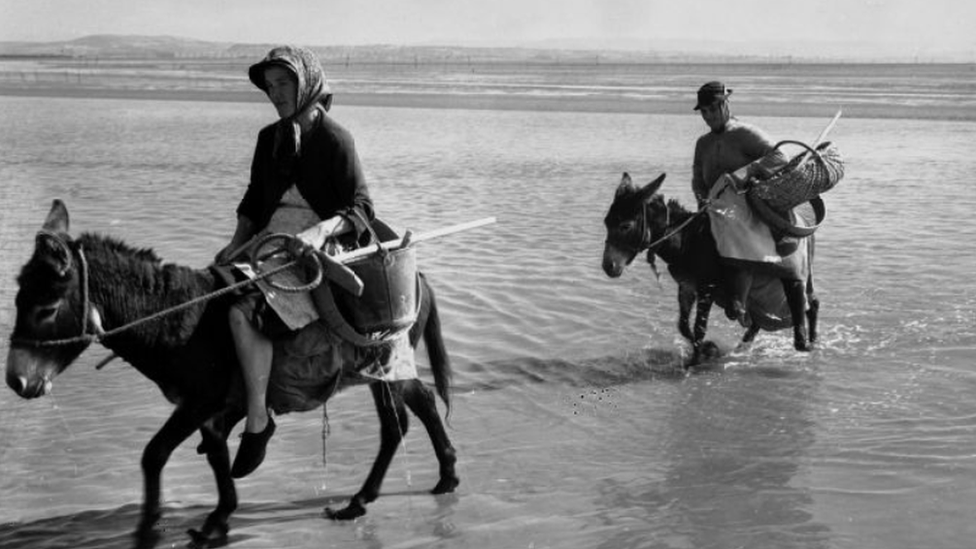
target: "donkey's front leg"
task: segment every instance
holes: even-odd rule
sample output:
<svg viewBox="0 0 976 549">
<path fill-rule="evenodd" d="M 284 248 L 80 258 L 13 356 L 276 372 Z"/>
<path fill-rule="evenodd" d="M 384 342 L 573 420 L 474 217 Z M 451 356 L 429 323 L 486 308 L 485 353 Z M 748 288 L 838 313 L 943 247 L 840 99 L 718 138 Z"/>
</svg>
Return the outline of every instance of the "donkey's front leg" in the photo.
<svg viewBox="0 0 976 549">
<path fill-rule="evenodd" d="M 696 312 L 693 336 L 693 350 L 694 348 L 693 364 L 698 363 L 703 355 L 707 357 L 718 353 L 714 345 L 704 340 L 706 335 L 709 317 L 714 300 L 712 287 L 704 287 L 697 292 L 696 299 Z"/>
<path fill-rule="evenodd" d="M 694 286 L 690 284 L 679 282 L 678 293 L 679 314 L 678 325 L 679 333 L 694 346 L 695 342 L 694 336 L 689 322 L 692 308 L 696 300 L 696 291 Z"/>
<path fill-rule="evenodd" d="M 201 415 L 181 406 L 176 408 L 171 416 L 143 450 L 142 465 L 144 479 L 144 499 L 141 520 L 135 535 L 138 541 L 138 546 L 152 546 L 159 536 L 155 526 L 161 516 L 160 505 L 161 481 L 161 473 L 172 452 L 194 432 L 203 422 Z"/>
<path fill-rule="evenodd" d="M 218 490 L 218 502 L 216 507 L 208 516 L 201 530 L 191 529 L 187 532 L 196 546 L 221 546 L 226 544 L 229 528 L 229 518 L 237 508 L 238 502 L 235 484 L 230 472 L 231 467 L 227 441 L 228 434 L 244 415 L 242 411 L 234 409 L 226 412 L 205 423 L 200 429 L 203 440 L 197 452 L 206 453 L 208 462 L 213 470 Z"/>
</svg>

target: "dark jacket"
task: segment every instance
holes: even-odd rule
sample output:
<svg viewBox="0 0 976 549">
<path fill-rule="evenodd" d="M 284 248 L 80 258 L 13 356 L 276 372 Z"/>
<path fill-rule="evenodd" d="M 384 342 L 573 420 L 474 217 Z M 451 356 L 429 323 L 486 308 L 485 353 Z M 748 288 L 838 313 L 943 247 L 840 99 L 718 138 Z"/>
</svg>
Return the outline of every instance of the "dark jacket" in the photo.
<svg viewBox="0 0 976 549">
<path fill-rule="evenodd" d="M 250 183 L 237 209 L 237 213 L 250 219 L 258 232 L 266 227 L 286 190 L 294 183 L 303 197 L 322 220 L 339 214 L 354 224 L 357 242 L 367 229 L 365 220 L 373 221 L 374 211 L 351 133 L 321 111 L 311 127 L 302 133 L 301 151 L 290 168 L 288 163 L 274 158 L 276 123 L 263 128 L 259 133 L 252 162 Z"/>
</svg>

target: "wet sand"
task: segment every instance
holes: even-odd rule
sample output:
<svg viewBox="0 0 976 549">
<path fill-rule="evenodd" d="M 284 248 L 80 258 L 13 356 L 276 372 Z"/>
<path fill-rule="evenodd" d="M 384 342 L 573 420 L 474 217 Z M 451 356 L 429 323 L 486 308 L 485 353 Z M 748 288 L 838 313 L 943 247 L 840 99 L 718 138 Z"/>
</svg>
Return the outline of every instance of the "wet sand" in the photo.
<svg viewBox="0 0 976 549">
<path fill-rule="evenodd" d="M 688 102 L 663 99 L 643 99 L 592 97 L 555 97 L 509 94 L 401 93 L 340 92 L 336 94 L 334 105 L 382 107 L 571 112 L 639 113 L 650 114 L 695 114 Z M 923 106 L 909 106 L 879 101 L 875 103 L 853 105 L 800 103 L 796 102 L 768 103 L 751 102 L 737 98 L 735 104 L 736 114 L 752 116 L 807 117 L 829 117 L 842 107 L 846 118 L 913 119 L 976 121 L 976 111 L 947 105 Z M 45 98 L 61 97 L 70 98 L 154 100 L 197 101 L 263 102 L 264 97 L 252 91 L 232 91 L 222 90 L 109 88 L 45 85 L 33 86 L 0 84 L 0 95 Z"/>
</svg>

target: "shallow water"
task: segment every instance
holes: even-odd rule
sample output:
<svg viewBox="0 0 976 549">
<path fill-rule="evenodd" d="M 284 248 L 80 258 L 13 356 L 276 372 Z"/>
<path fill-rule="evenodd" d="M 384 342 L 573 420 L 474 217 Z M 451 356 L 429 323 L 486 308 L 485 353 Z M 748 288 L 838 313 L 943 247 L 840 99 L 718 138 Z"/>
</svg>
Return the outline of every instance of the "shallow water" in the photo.
<svg viewBox="0 0 976 549">
<path fill-rule="evenodd" d="M 686 349 L 676 331 L 676 285 L 665 275 L 658 283 L 639 260 L 618 280 L 608 280 L 600 268 L 604 214 L 623 170 L 643 182 L 667 171 L 664 192 L 688 204 L 692 143 L 705 126 L 693 116 L 336 107 L 334 115 L 354 133 L 380 215 L 396 226 L 420 232 L 488 216 L 499 218 L 493 226 L 420 244 L 418 260 L 437 291 L 457 383 L 450 432 L 459 452 L 461 485 L 455 495 L 433 497 L 426 493 L 436 482 L 436 462 L 417 420 L 366 518 L 342 525 L 323 519 L 322 507 L 341 504 L 365 480 L 379 437 L 368 391 L 354 388 L 329 403 L 331 429 L 324 467 L 320 412 L 279 417 L 279 430 L 261 471 L 238 484 L 242 503 L 232 522 L 231 547 L 364 547 L 945 548 L 968 547 L 976 533 L 970 514 L 976 495 L 976 373 L 976 299 L 972 186 L 974 122 L 842 119 L 831 135 L 847 159 L 847 178 L 826 196 L 829 217 L 818 233 L 816 276 L 821 302 L 822 346 L 810 355 L 795 353 L 788 333 L 763 334 L 748 353 L 730 352 L 691 377 L 679 373 Z M 202 268 L 230 236 L 256 132 L 274 113 L 261 104 L 46 99 L 42 111 L 30 98 L 0 98 L 0 205 L 0 333 L 10 333 L 16 274 L 54 197 L 67 201 L 74 231 L 109 233 L 137 246 L 151 247 L 166 260 Z M 53 395 L 30 402 L 0 391 L 0 547 L 128 547 L 141 497 L 140 451 L 171 410 L 154 386 L 120 361 L 97 373 L 92 367 L 107 352 L 95 346 L 55 382 Z M 194 454 L 196 436 L 174 454 L 164 473 L 164 547 L 185 544 L 185 529 L 199 526 L 216 497 L 206 460 Z M 750 117 L 777 137 L 813 140 L 826 119 Z M 726 352 L 734 347 L 740 331 L 716 313 L 709 333 Z"/>
</svg>

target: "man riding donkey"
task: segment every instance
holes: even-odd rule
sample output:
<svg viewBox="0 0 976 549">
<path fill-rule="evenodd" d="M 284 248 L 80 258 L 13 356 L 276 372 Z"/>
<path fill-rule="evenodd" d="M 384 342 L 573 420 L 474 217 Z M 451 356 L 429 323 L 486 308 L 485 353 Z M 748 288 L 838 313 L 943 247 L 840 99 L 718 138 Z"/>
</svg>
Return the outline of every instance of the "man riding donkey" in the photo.
<svg viewBox="0 0 976 549">
<path fill-rule="evenodd" d="M 780 276 L 785 272 L 803 270 L 797 263 L 806 261 L 807 253 L 796 253 L 803 243 L 799 239 L 812 233 L 823 216 L 823 202 L 815 194 L 778 203 L 772 195 L 810 189 L 810 181 L 784 183 L 780 175 L 792 169 L 796 176 L 812 180 L 809 173 L 795 169 L 807 156 L 789 159 L 762 129 L 739 120 L 731 114 L 729 97 L 733 91 L 720 81 L 710 81 L 699 88 L 695 107 L 711 130 L 697 139 L 694 156 L 692 186 L 700 210 L 707 208 L 714 237 L 724 266 L 723 275 L 728 296 L 726 314 L 746 327 L 751 323 L 746 310 L 755 272 Z M 833 157 L 829 185 L 835 184 L 843 174 L 839 158 Z M 812 150 L 799 142 L 783 142 L 800 145 Z M 830 187 L 822 186 L 821 192 Z"/>
</svg>

